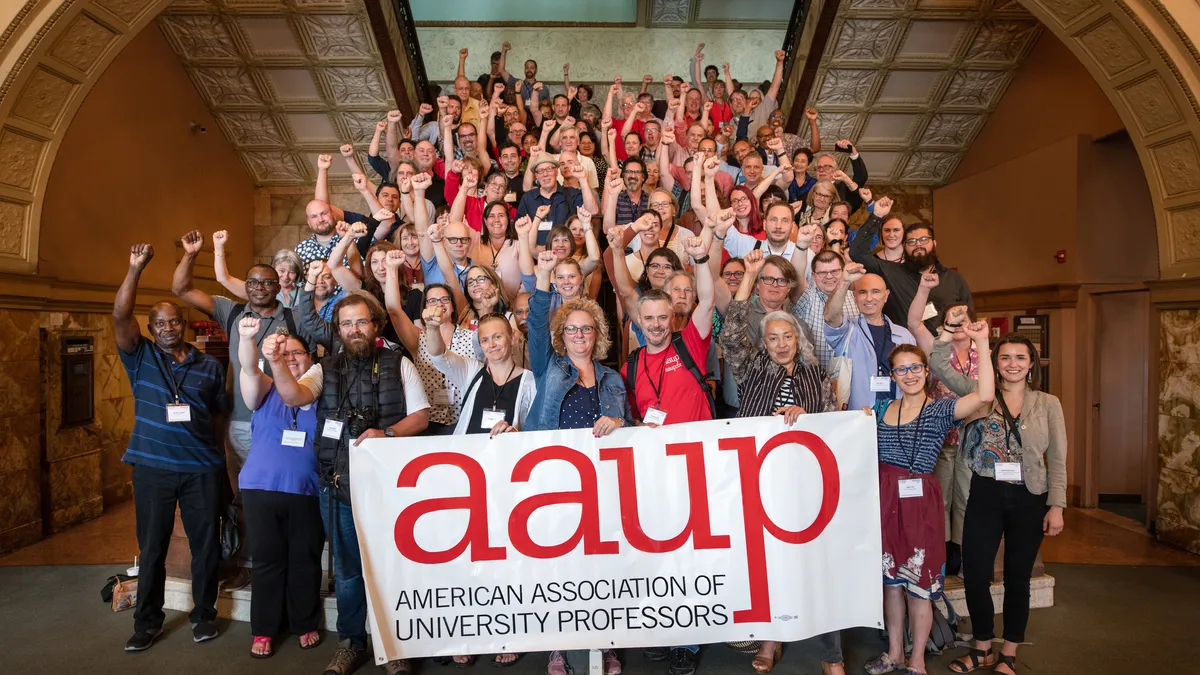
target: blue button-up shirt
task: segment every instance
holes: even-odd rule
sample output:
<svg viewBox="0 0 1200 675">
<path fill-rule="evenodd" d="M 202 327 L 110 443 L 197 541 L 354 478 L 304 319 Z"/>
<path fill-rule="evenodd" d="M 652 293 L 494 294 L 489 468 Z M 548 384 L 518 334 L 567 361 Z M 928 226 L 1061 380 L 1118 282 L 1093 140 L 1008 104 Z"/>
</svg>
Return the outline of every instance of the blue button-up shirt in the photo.
<svg viewBox="0 0 1200 675">
<path fill-rule="evenodd" d="M 843 319 L 841 326 L 835 327 L 825 324 L 825 337 L 835 356 L 845 355 L 851 359 L 852 371 L 850 391 L 847 403 L 848 409 L 853 410 L 874 406 L 876 394 L 871 391 L 871 377 L 887 373 L 886 364 L 881 368 L 871 341 L 869 327 L 865 316 L 860 315 L 856 320 Z M 896 325 L 884 317 L 885 324 L 890 328 L 892 344 L 916 344 L 913 336 L 907 329 Z"/>
</svg>

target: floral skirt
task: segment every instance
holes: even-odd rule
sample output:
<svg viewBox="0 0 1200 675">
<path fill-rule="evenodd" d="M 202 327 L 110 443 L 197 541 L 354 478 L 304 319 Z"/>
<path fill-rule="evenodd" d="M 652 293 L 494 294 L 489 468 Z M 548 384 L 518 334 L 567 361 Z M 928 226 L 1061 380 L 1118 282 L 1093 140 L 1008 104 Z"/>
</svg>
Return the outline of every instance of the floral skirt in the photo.
<svg viewBox="0 0 1200 675">
<path fill-rule="evenodd" d="M 945 538 L 944 509 L 940 484 L 934 474 L 911 474 L 905 469 L 881 462 L 879 466 L 881 523 L 884 585 L 901 586 L 912 596 L 925 599 L 936 599 L 941 596 L 944 584 Z M 900 481 L 912 478 L 921 482 L 922 494 L 918 497 L 900 497 Z"/>
</svg>

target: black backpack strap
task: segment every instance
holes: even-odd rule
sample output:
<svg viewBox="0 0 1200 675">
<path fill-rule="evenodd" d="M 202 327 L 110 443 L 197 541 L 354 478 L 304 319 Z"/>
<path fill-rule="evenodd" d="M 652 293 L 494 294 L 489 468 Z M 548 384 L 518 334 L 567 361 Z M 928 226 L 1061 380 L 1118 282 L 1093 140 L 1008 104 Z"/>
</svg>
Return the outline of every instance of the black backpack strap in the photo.
<svg viewBox="0 0 1200 675">
<path fill-rule="evenodd" d="M 638 347 L 629 354 L 626 361 L 626 370 L 625 383 L 627 392 L 627 396 L 632 402 L 631 407 L 634 418 L 641 419 L 640 412 L 637 405 L 635 389 L 637 366 L 637 361 L 644 347 Z"/>
<path fill-rule="evenodd" d="M 232 342 L 232 337 L 236 332 L 236 325 L 247 307 L 247 303 L 240 303 L 235 305 L 228 316 L 226 324 L 223 328 L 225 329 L 226 337 L 228 342 Z"/>
<path fill-rule="evenodd" d="M 704 376 L 693 359 L 684 340 L 681 332 L 674 332 L 672 335 L 672 343 L 679 358 L 682 365 L 690 372 L 704 392 L 714 419 L 716 418 L 715 402 L 710 389 Z"/>
<path fill-rule="evenodd" d="M 464 405 L 468 399 L 469 399 L 474 388 L 478 386 L 482 378 L 487 372 L 486 366 L 478 371 L 469 383 L 467 388 L 464 391 L 462 400 Z M 468 411 L 468 415 L 472 414 Z"/>
</svg>

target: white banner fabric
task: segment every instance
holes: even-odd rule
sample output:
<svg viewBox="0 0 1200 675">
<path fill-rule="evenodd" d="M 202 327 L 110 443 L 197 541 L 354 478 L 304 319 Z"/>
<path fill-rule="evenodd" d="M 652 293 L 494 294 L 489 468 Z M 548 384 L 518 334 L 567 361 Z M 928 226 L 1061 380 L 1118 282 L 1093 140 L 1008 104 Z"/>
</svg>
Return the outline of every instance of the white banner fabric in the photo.
<svg viewBox="0 0 1200 675">
<path fill-rule="evenodd" d="M 494 439 L 479 435 L 370 440 L 351 450 L 352 501 L 368 597 L 368 621 L 378 664 L 392 659 L 467 654 L 686 645 L 757 639 L 792 641 L 853 626 L 882 627 L 882 565 L 875 417 L 857 411 L 804 415 L 789 429 L 781 416 L 621 429 L 599 440 L 588 429 L 503 434 Z"/>
</svg>

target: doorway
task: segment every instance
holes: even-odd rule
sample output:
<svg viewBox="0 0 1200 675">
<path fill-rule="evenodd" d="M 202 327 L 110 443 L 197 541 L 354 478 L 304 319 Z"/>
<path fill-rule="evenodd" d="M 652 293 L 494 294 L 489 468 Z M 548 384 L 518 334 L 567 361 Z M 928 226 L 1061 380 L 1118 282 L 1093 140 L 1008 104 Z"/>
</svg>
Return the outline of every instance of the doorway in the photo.
<svg viewBox="0 0 1200 675">
<path fill-rule="evenodd" d="M 1092 403 L 1097 413 L 1095 441 L 1096 481 L 1099 507 L 1148 526 L 1147 507 L 1148 483 L 1154 468 L 1147 443 L 1148 377 L 1150 347 L 1149 313 L 1149 291 L 1140 290 L 1095 295 L 1098 330 L 1096 348 L 1097 399 Z"/>
</svg>

